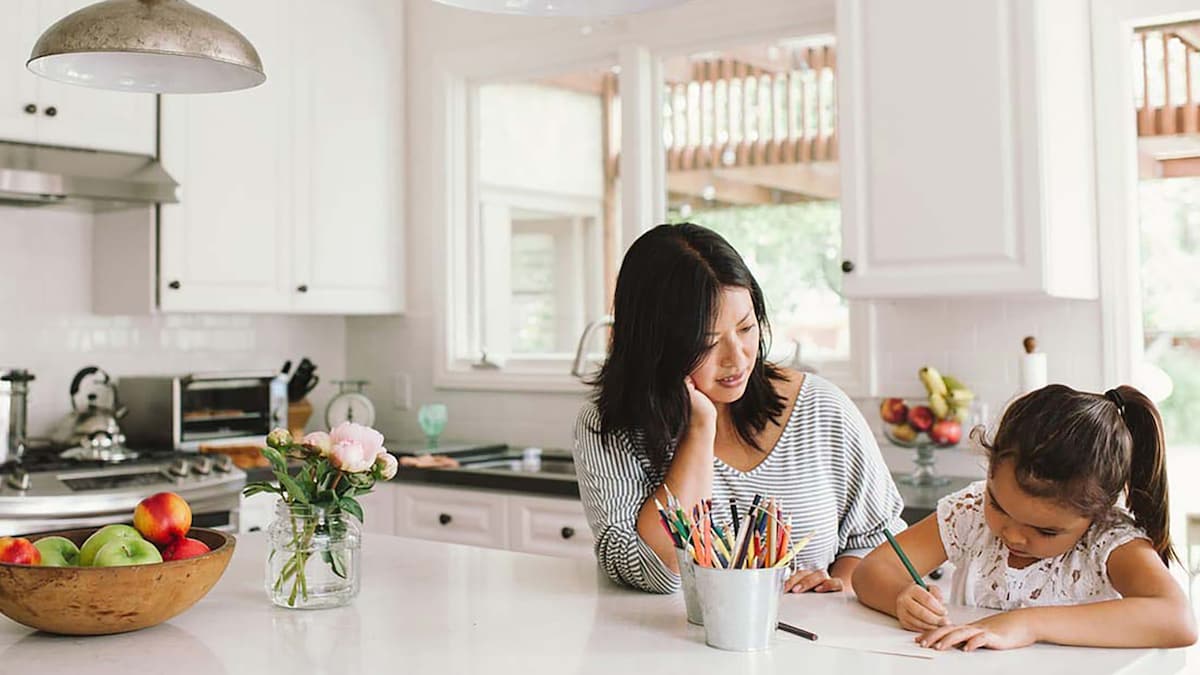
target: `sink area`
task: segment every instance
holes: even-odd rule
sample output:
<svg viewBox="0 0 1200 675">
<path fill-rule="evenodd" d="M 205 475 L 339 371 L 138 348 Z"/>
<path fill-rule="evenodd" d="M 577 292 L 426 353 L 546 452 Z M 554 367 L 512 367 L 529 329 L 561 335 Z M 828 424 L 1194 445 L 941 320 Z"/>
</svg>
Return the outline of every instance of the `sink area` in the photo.
<svg viewBox="0 0 1200 675">
<path fill-rule="evenodd" d="M 543 455 L 538 461 L 526 462 L 520 457 L 512 458 L 508 457 L 470 462 L 462 464 L 462 470 L 477 471 L 517 472 L 528 474 L 537 474 L 549 477 L 558 476 L 574 480 L 576 476 L 573 459 L 569 456 Z"/>
</svg>

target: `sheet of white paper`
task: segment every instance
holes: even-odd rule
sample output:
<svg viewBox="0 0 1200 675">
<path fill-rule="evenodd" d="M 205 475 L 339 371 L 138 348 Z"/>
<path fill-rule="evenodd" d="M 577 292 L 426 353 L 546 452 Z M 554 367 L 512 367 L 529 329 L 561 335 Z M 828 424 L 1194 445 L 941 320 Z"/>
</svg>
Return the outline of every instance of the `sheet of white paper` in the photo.
<svg viewBox="0 0 1200 675">
<path fill-rule="evenodd" d="M 819 597 L 806 594 L 785 596 L 780 600 L 779 619 L 818 634 L 818 641 L 811 643 L 817 646 L 887 654 L 912 658 L 933 659 L 946 653 L 920 647 L 913 640 L 918 634 L 901 629 L 894 618 L 862 606 L 851 594 Z M 950 607 L 951 620 L 957 623 L 966 623 L 994 612 L 974 608 Z M 831 602 L 847 605 L 836 612 L 823 611 Z"/>
</svg>

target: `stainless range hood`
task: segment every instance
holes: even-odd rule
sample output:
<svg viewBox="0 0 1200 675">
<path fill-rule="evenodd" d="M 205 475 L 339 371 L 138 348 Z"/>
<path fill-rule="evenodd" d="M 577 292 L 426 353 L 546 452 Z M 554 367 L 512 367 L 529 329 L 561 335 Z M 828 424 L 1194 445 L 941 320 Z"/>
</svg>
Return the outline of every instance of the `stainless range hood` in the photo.
<svg viewBox="0 0 1200 675">
<path fill-rule="evenodd" d="M 94 210 L 125 207 L 129 205 L 178 202 L 178 184 L 152 156 L 43 146 L 0 141 L 0 203 L 34 206 L 67 203 Z"/>
</svg>

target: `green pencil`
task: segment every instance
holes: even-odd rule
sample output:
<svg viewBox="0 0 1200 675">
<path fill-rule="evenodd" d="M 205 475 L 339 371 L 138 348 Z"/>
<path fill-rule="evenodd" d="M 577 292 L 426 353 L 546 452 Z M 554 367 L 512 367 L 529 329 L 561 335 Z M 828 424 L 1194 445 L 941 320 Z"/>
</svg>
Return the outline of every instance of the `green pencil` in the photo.
<svg viewBox="0 0 1200 675">
<path fill-rule="evenodd" d="M 928 587 L 922 579 L 890 531 L 885 527 L 883 531 L 891 546 L 911 576 L 914 582 L 924 589 L 928 591 Z"/>
</svg>

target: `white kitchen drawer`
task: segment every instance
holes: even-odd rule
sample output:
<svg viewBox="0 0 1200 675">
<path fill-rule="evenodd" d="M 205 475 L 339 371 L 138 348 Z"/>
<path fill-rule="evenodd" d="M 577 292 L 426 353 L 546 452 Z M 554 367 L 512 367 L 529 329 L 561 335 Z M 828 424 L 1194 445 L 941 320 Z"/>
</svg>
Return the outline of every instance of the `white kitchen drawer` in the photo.
<svg viewBox="0 0 1200 675">
<path fill-rule="evenodd" d="M 421 487 L 402 485 L 397 489 L 395 529 L 396 535 L 503 549 L 507 547 L 507 523 L 505 517 L 505 495 L 480 491 Z"/>
<path fill-rule="evenodd" d="M 394 483 L 381 481 L 376 483 L 371 493 L 355 497 L 364 511 L 363 531 L 367 533 L 394 535 L 396 511 L 395 500 L 397 489 Z"/>
<path fill-rule="evenodd" d="M 509 500 L 509 516 L 510 548 L 517 551 L 556 556 L 589 559 L 593 556 L 593 540 L 581 502 L 573 499 L 565 499 L 513 496 Z"/>
</svg>

